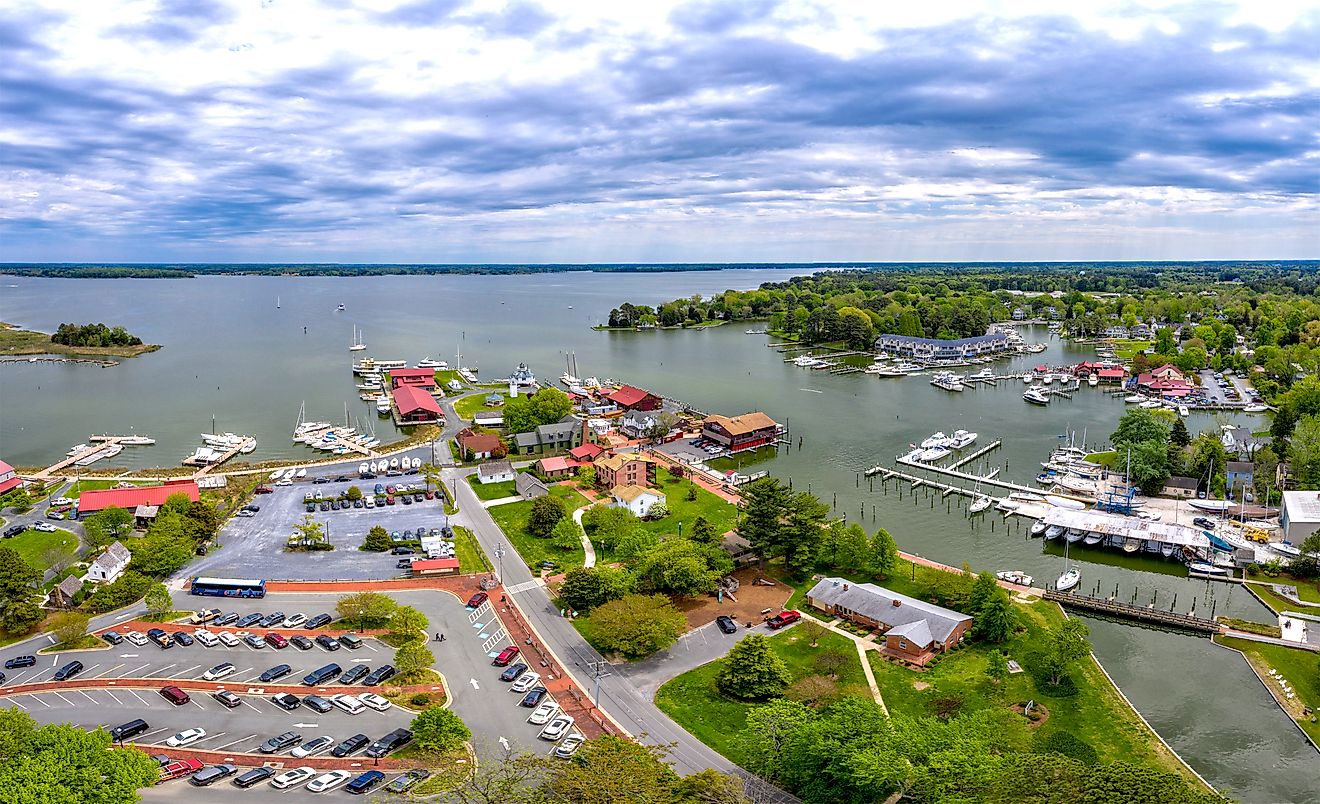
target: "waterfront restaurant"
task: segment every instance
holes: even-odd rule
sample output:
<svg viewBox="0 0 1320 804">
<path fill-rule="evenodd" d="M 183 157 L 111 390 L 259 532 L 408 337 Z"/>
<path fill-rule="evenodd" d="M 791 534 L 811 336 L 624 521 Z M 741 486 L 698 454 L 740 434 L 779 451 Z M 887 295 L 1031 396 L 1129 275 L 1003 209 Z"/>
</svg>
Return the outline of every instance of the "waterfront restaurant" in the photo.
<svg viewBox="0 0 1320 804">
<path fill-rule="evenodd" d="M 945 340 L 886 334 L 880 336 L 874 344 L 877 350 L 902 357 L 929 360 L 955 360 L 1001 353 L 1009 349 L 1008 335 L 1002 332 L 994 332 L 969 338 Z"/>
<path fill-rule="evenodd" d="M 431 423 L 438 422 L 443 414 L 439 404 L 431 395 L 421 388 L 408 385 L 403 385 L 396 388 L 393 393 L 395 403 L 401 421 L 408 424 Z"/>
<path fill-rule="evenodd" d="M 200 491 L 197 483 L 191 480 L 166 481 L 163 485 L 122 488 L 88 490 L 81 493 L 77 507 L 77 512 L 79 519 L 110 507 L 118 507 L 133 513 L 139 506 L 161 506 L 173 494 L 183 494 L 193 503 L 200 499 Z"/>
<path fill-rule="evenodd" d="M 434 369 L 424 368 L 402 368 L 390 370 L 389 375 L 392 388 L 396 389 L 402 386 L 408 386 L 431 389 L 437 386 Z"/>
<path fill-rule="evenodd" d="M 755 411 L 732 417 L 713 414 L 707 417 L 702 423 L 702 437 L 719 444 L 732 451 L 751 449 L 775 443 L 783 428 L 776 422 L 763 412 Z"/>
</svg>

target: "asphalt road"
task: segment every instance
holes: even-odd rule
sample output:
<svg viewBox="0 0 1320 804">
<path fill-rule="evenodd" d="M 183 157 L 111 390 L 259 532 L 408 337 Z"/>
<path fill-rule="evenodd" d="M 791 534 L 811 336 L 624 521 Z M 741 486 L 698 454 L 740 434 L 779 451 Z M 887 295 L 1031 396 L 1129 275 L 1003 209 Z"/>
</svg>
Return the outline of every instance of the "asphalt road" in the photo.
<svg viewBox="0 0 1320 804">
<path fill-rule="evenodd" d="M 739 626 L 736 634 L 723 634 L 713 622 L 682 635 L 674 647 L 657 653 L 644 660 L 617 666 L 616 670 L 630 681 L 640 692 L 652 698 L 664 683 L 681 674 L 723 657 L 739 642 L 751 633 L 767 636 L 778 632 L 772 631 L 764 623 L 749 629 Z"/>
<path fill-rule="evenodd" d="M 405 572 L 396 567 L 398 556 L 357 550 L 371 527 L 379 525 L 390 531 L 442 528 L 447 522 L 441 498 L 405 505 L 317 512 L 311 516 L 327 526 L 329 540 L 337 548 L 331 551 L 309 552 L 288 552 L 283 549 L 296 524 L 306 515 L 304 494 L 320 491 L 325 496 L 335 496 L 354 484 L 369 493 L 377 482 L 386 485 L 402 482 L 424 484 L 421 474 L 390 478 L 319 484 L 303 481 L 290 486 L 275 486 L 273 494 L 257 495 L 251 501 L 262 509 L 251 517 L 234 516 L 224 525 L 218 538 L 219 547 L 186 568 L 188 575 L 273 578 L 297 580 L 359 580 L 397 577 Z"/>
</svg>

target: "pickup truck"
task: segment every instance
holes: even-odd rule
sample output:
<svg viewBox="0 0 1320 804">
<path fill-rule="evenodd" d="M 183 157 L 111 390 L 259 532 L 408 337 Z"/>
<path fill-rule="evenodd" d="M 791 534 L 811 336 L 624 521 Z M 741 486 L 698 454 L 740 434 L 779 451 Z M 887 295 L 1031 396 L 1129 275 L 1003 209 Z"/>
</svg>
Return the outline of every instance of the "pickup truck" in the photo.
<svg viewBox="0 0 1320 804">
<path fill-rule="evenodd" d="M 200 770 L 204 767 L 204 763 L 196 759 L 185 759 L 170 762 L 162 766 L 160 782 L 163 782 L 190 775 Z"/>
</svg>

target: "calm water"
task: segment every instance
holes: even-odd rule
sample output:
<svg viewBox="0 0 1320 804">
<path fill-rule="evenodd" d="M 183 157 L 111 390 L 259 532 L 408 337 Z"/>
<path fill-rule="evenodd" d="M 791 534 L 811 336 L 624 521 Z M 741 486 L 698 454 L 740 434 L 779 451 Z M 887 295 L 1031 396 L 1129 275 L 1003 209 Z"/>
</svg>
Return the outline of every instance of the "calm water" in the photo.
<svg viewBox="0 0 1320 804">
<path fill-rule="evenodd" d="M 728 326 L 699 331 L 602 333 L 589 330 L 623 300 L 650 304 L 687 294 L 750 287 L 791 276 L 785 271 L 731 271 L 682 274 L 568 274 L 516 276 L 326 278 L 208 277 L 188 281 L 2 279 L 0 319 L 49 331 L 63 321 L 118 323 L 166 349 L 111 369 L 25 364 L 0 368 L 0 455 L 15 465 L 48 463 L 93 432 L 145 432 L 159 439 L 156 447 L 128 449 L 115 460 L 125 466 L 175 465 L 210 427 L 258 436 L 257 458 L 312 456 L 289 439 L 301 402 L 314 420 L 361 416 L 387 441 L 394 429 L 358 398 L 348 367 L 356 355 L 416 361 L 427 356 L 453 361 L 456 349 L 486 377 L 502 377 L 523 360 L 543 379 L 554 380 L 565 368 L 564 353 L 575 351 L 580 373 L 645 385 L 708 410 L 734 414 L 759 408 L 790 426 L 795 445 L 757 464 L 836 505 L 837 513 L 891 530 L 903 548 L 948 563 L 995 569 L 1019 568 L 1047 580 L 1061 572 L 1064 559 L 1027 536 L 1021 525 L 990 514 L 972 524 L 953 502 L 869 483 L 859 472 L 893 457 L 935 430 L 969 429 L 981 434 L 978 446 L 999 438 L 1005 445 L 985 459 L 1008 479 L 1027 482 L 1060 434 L 1075 430 L 1078 442 L 1103 443 L 1125 407 L 1119 401 L 1086 388 L 1043 409 L 1022 402 L 1019 382 L 953 394 L 934 389 L 925 378 L 881 379 L 861 374 L 837 376 L 795 368 L 744 327 Z M 1237 657 L 1200 639 L 1092 620 L 1096 652 L 1128 695 L 1166 739 L 1205 776 L 1247 801 L 1320 800 L 1320 762 Z M 1232 585 L 1190 581 L 1177 564 L 1078 548 L 1071 557 L 1083 565 L 1083 588 L 1151 600 L 1191 607 L 1264 621 L 1265 610 Z M 1075 362 L 1091 353 L 1053 339 L 1045 353 L 1017 358 L 1014 367 Z M 347 352 L 354 324 L 365 329 L 366 353 Z M 1217 428 L 1216 419 L 1202 414 L 1187 420 L 1191 430 Z"/>
</svg>

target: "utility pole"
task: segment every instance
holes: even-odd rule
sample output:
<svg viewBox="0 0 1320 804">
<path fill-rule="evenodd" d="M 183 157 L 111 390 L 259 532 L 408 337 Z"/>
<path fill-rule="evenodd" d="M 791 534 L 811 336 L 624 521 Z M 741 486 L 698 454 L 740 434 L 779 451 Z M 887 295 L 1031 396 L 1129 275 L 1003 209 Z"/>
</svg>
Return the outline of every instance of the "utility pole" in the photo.
<svg viewBox="0 0 1320 804">
<path fill-rule="evenodd" d="M 603 670 L 611 666 L 609 662 L 603 661 L 599 662 L 587 662 L 586 664 L 592 669 L 593 673 L 594 690 L 593 697 L 593 706 L 599 710 L 599 694 L 600 680 L 613 674 Z"/>
<path fill-rule="evenodd" d="M 494 554 L 498 562 L 497 579 L 498 583 L 502 583 L 503 576 L 502 569 L 502 561 L 505 551 L 502 541 L 497 544 Z"/>
</svg>

